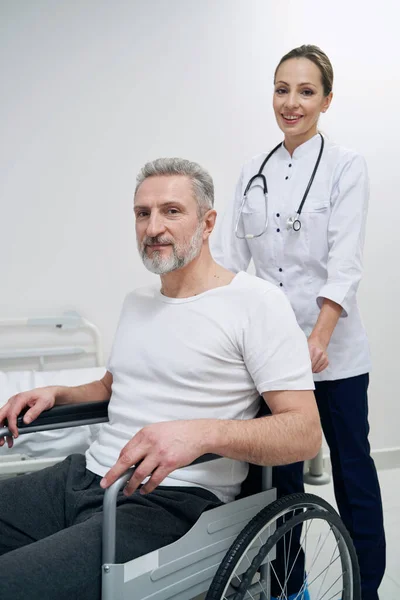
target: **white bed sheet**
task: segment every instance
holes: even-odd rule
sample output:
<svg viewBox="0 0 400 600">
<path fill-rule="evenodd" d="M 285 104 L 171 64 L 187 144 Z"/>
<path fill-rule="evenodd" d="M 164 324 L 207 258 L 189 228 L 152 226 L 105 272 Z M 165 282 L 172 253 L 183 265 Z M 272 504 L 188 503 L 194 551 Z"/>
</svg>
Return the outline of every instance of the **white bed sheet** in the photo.
<svg viewBox="0 0 400 600">
<path fill-rule="evenodd" d="M 0 450 L 0 457 L 10 457 L 14 454 L 22 454 L 34 458 L 64 457 L 72 453 L 83 453 L 87 449 L 98 429 L 99 425 L 92 425 L 22 435 L 14 441 L 14 445 L 11 450 L 4 446 Z M 100 379 L 106 371 L 105 367 L 69 369 L 46 371 L 0 371 L 0 406 L 4 405 L 10 397 L 20 392 L 49 385 L 59 385 L 74 386 Z"/>
</svg>

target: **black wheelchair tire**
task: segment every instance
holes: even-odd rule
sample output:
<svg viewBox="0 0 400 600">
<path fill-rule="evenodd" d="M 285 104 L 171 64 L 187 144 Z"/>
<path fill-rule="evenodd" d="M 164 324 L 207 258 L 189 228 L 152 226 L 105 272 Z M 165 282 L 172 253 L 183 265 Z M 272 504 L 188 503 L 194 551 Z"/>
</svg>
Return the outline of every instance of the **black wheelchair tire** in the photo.
<svg viewBox="0 0 400 600">
<path fill-rule="evenodd" d="M 310 494 L 293 494 L 275 501 L 260 511 L 246 526 L 240 533 L 232 544 L 221 563 L 214 577 L 206 596 L 206 600 L 222 600 L 226 598 L 224 592 L 234 571 L 253 539 L 255 539 L 266 526 L 284 512 L 295 511 L 301 509 L 306 509 L 305 511 L 292 517 L 283 524 L 279 525 L 276 530 L 268 539 L 252 562 L 252 566 L 248 570 L 247 582 L 245 576 L 236 592 L 232 596 L 232 600 L 242 600 L 246 594 L 246 585 L 251 584 L 252 575 L 259 567 L 258 563 L 262 562 L 271 550 L 285 534 L 296 526 L 308 520 L 316 518 L 324 520 L 334 527 L 340 536 L 347 549 L 351 567 L 352 590 L 348 590 L 343 596 L 343 600 L 361 600 L 361 591 L 360 576 L 356 552 L 350 536 L 338 514 L 330 504 L 317 496 Z"/>
</svg>

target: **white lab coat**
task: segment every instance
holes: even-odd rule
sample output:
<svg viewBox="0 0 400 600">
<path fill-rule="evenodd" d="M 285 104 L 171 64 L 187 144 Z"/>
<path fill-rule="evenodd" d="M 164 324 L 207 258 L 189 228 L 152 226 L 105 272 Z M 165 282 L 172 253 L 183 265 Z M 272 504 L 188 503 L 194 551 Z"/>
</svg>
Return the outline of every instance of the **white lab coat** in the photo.
<svg viewBox="0 0 400 600">
<path fill-rule="evenodd" d="M 319 167 L 301 213 L 301 230 L 296 232 L 286 227 L 287 218 L 296 214 L 314 168 L 320 148 L 321 136 L 317 135 L 294 150 L 292 158 L 283 146 L 271 157 L 264 169 L 268 187 L 268 224 L 266 232 L 260 237 L 248 240 L 236 238 L 234 229 L 244 190 L 249 180 L 258 170 L 266 154 L 258 155 L 244 165 L 237 187 L 235 199 L 227 208 L 226 212 L 211 240 L 211 250 L 216 261 L 234 272 L 247 269 L 252 258 L 258 276 L 279 286 L 288 296 L 298 321 L 306 336 L 310 334 L 316 322 L 323 297 L 342 305 L 343 310 L 328 347 L 329 367 L 315 377 L 315 381 L 334 380 L 363 374 L 370 371 L 370 358 L 368 342 L 357 304 L 356 293 L 362 274 L 362 258 L 369 193 L 368 176 L 365 160 L 356 153 L 334 144 L 325 138 L 325 147 Z M 265 204 L 260 186 L 258 182 L 249 193 L 240 224 L 240 232 L 256 234 L 263 229 L 265 222 Z"/>
</svg>

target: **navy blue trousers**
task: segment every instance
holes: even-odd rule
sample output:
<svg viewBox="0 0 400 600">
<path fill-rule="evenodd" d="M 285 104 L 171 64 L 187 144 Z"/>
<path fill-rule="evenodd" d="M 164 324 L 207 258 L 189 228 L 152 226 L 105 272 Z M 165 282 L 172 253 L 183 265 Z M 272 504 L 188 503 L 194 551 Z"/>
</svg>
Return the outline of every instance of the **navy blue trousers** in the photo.
<svg viewBox="0 0 400 600">
<path fill-rule="evenodd" d="M 361 572 L 362 600 L 378 600 L 377 591 L 385 572 L 386 550 L 381 495 L 376 469 L 370 454 L 367 392 L 369 380 L 369 374 L 358 376 L 334 381 L 316 382 L 315 394 L 320 414 L 322 426 L 330 451 L 335 496 L 340 515 L 354 542 Z M 303 462 L 274 468 L 273 481 L 279 497 L 304 491 L 303 476 Z M 297 573 L 293 570 L 288 593 L 294 593 L 300 589 L 303 580 L 302 561 L 298 561 Z M 273 596 L 280 594 L 273 584 Z M 294 557 L 298 552 L 293 547 Z"/>
</svg>

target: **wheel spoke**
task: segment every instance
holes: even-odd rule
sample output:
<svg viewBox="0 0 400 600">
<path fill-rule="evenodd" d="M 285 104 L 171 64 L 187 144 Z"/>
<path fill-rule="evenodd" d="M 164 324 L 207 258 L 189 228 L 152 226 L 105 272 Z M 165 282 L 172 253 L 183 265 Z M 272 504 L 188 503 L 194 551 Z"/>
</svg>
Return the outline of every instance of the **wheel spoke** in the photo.
<svg viewBox="0 0 400 600">
<path fill-rule="evenodd" d="M 286 587 L 287 589 L 287 581 L 288 581 L 293 570 L 298 557 L 302 550 L 302 546 L 303 545 L 299 544 L 299 548 L 295 557 L 293 561 L 291 569 L 289 573 L 285 579 L 285 583 L 284 584 Z M 310 522 L 307 527 L 307 531 L 305 535 L 307 535 L 307 533 L 310 527 L 313 520 L 311 518 Z"/>
<path fill-rule="evenodd" d="M 331 564 L 333 564 L 332 560 L 338 547 L 337 541 L 336 540 L 336 545 L 333 550 L 330 561 L 331 561 L 328 566 L 328 567 L 325 571 L 324 577 L 322 581 L 318 592 L 318 597 L 321 592 L 325 583 Z M 330 529 L 330 530 L 333 534 L 331 526 Z"/>
<path fill-rule="evenodd" d="M 287 572 L 289 567 L 290 556 L 292 537 L 294 529 L 291 529 L 290 532 L 289 542 L 288 547 L 289 545 L 287 556 L 287 560 L 285 560 L 285 573 Z M 285 583 L 285 587 L 286 595 L 288 595 L 287 592 L 287 585 L 289 577 L 288 577 L 286 582 Z M 286 547 L 286 535 L 284 536 L 285 544 L 285 549 Z M 293 516 L 295 513 L 295 511 L 293 511 Z"/>
<path fill-rule="evenodd" d="M 310 586 L 328 569 L 330 568 L 331 564 L 333 564 L 341 557 L 339 556 L 338 556 L 326 567 L 310 582 L 307 584 Z M 339 576 L 339 577 L 340 578 L 342 575 Z"/>
<path fill-rule="evenodd" d="M 325 592 L 318 600 L 322 600 L 326 595 L 332 588 L 335 584 L 341 577 L 341 575 L 339 575 L 339 576 L 331 585 Z M 336 595 L 337 594 L 333 595 L 336 596 Z"/>
<path fill-rule="evenodd" d="M 287 600 L 287 597 L 281 584 L 278 576 L 274 567 L 273 562 L 270 562 L 270 565 L 272 569 L 278 583 L 282 593 L 280 594 L 279 599 L 280 600 L 283 598 L 285 600 Z"/>
<path fill-rule="evenodd" d="M 318 556 L 317 552 L 316 554 L 317 547 L 314 552 L 313 561 L 310 568 L 309 567 L 309 572 L 311 572 L 311 571 L 314 566 Z M 320 550 L 320 552 L 321 552 L 325 545 L 328 538 L 328 536 L 325 536 L 325 538 Z M 318 539 L 319 540 L 321 539 L 321 533 Z M 319 541 L 317 542 L 319 543 Z M 310 583 L 309 585 L 311 585 Z"/>
</svg>

